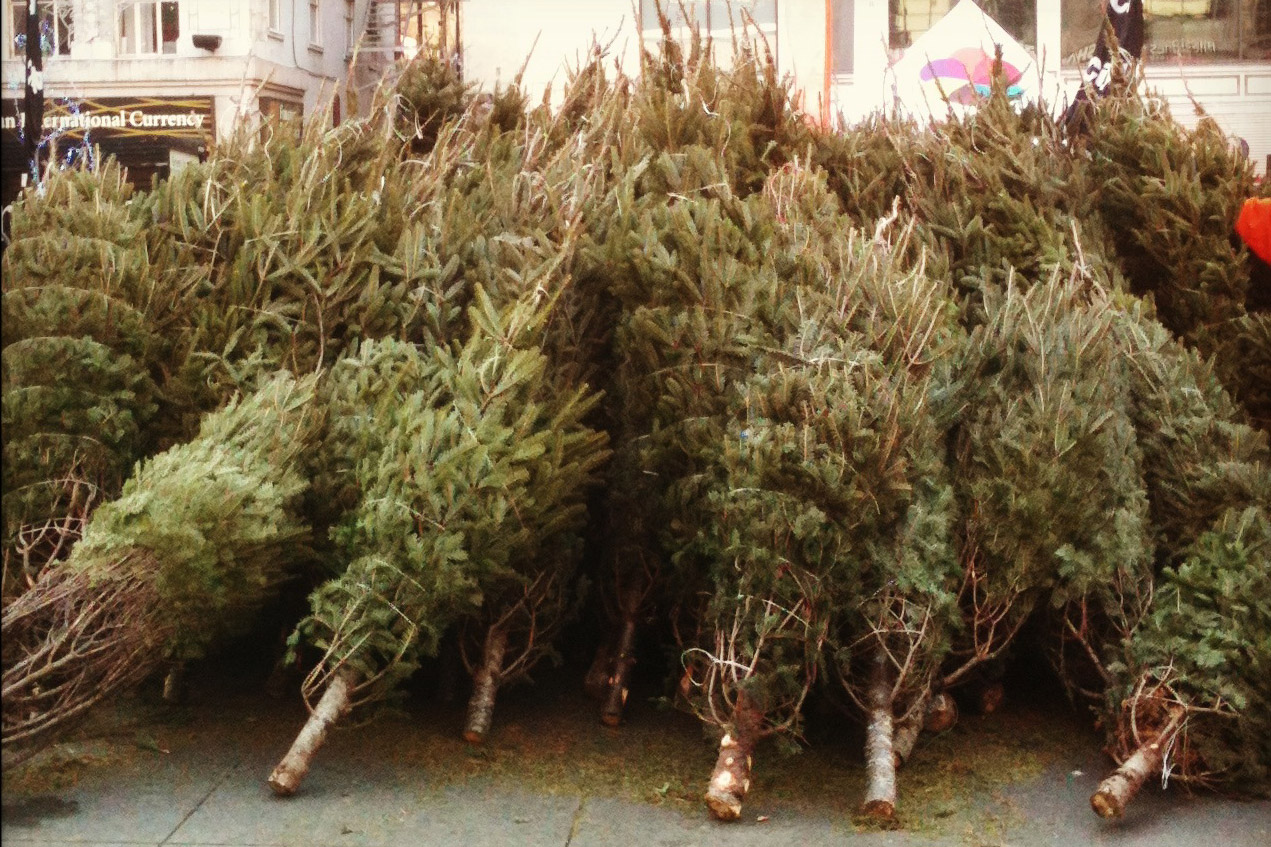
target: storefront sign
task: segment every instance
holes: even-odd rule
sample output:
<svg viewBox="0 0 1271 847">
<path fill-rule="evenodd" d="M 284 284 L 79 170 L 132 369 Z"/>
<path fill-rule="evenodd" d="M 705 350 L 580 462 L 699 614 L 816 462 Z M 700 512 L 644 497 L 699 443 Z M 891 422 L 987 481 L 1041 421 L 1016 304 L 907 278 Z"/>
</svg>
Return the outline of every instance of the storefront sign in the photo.
<svg viewBox="0 0 1271 847">
<path fill-rule="evenodd" d="M 44 136 L 70 136 L 72 140 L 81 140 L 86 132 L 98 140 L 145 139 L 149 141 L 161 139 L 180 139 L 210 142 L 214 134 L 213 101 L 208 97 L 190 98 L 100 98 L 92 99 L 50 98 L 46 101 L 43 124 Z M 23 125 L 22 100 L 5 98 L 0 106 L 0 127 L 6 135 L 19 133 Z"/>
</svg>

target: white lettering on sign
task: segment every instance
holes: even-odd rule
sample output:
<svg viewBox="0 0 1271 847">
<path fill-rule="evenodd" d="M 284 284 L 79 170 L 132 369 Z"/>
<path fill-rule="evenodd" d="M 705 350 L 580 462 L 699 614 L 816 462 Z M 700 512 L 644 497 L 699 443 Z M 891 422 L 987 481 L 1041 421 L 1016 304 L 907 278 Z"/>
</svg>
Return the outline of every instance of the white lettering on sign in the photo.
<svg viewBox="0 0 1271 847">
<path fill-rule="evenodd" d="M 54 132 L 79 132 L 98 129 L 119 130 L 129 133 L 139 130 L 160 133 L 204 130 L 210 115 L 193 110 L 157 112 L 125 107 L 111 111 L 97 110 L 74 111 L 67 113 L 59 109 L 44 114 L 42 124 L 43 130 Z M 24 126 L 25 116 L 21 108 L 16 108 L 13 113 L 0 116 L 0 129 L 15 131 Z"/>
<path fill-rule="evenodd" d="M 140 110 L 133 110 L 128 117 L 128 125 L 137 128 L 202 128 L 206 116 L 192 111 L 188 113 L 147 113 Z"/>
</svg>

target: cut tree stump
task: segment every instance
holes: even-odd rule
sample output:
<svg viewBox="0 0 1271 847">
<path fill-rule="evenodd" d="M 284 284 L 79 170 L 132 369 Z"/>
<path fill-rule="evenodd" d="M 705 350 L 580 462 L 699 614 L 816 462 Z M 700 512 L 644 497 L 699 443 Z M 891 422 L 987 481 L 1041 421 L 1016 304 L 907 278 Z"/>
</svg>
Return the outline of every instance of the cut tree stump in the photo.
<svg viewBox="0 0 1271 847">
<path fill-rule="evenodd" d="M 355 675 L 349 671 L 340 671 L 333 675 L 324 693 L 288 752 L 272 772 L 268 780 L 271 789 L 279 796 L 290 796 L 294 794 L 310 768 L 313 757 L 324 742 L 331 727 L 349 712 L 352 690 L 356 683 Z"/>
<path fill-rule="evenodd" d="M 988 715 L 995 713 L 1000 707 L 1005 698 L 1005 688 L 1001 682 L 993 682 L 985 686 L 977 695 L 979 714 Z"/>
<path fill-rule="evenodd" d="M 162 693 L 162 699 L 169 704 L 178 705 L 184 702 L 187 690 L 186 681 L 186 666 L 184 662 L 177 661 L 170 666 L 165 676 Z"/>
<path fill-rule="evenodd" d="M 720 749 L 705 798 L 711 816 L 720 821 L 736 821 L 740 816 L 743 802 L 750 786 L 754 749 L 762 733 L 762 715 L 744 694 L 739 694 L 733 713 L 733 732 L 725 734 L 720 743 Z"/>
<path fill-rule="evenodd" d="M 1115 771 L 1101 782 L 1098 788 L 1091 798 L 1091 805 L 1096 814 L 1103 818 L 1121 817 L 1126 807 L 1150 777 L 1161 772 L 1164 765 L 1165 751 L 1181 727 L 1185 713 L 1183 708 L 1175 708 L 1165 726 L 1155 738 L 1138 749 Z"/>
<path fill-rule="evenodd" d="M 869 689 L 865 753 L 867 776 L 866 794 L 860 812 L 863 816 L 883 820 L 894 819 L 897 795 L 896 778 L 896 752 L 894 748 L 894 725 L 892 695 L 892 687 L 888 678 L 887 658 L 881 655 L 875 660 Z"/>
<path fill-rule="evenodd" d="M 492 626 L 487 632 L 483 647 L 481 664 L 474 676 L 474 687 L 468 706 L 463 736 L 468 743 L 479 744 L 484 741 L 490 727 L 498 689 L 502 681 L 503 663 L 506 651 L 508 636 L 504 629 Z"/>
<path fill-rule="evenodd" d="M 601 720 L 606 726 L 616 727 L 622 722 L 626 703 L 629 693 L 631 672 L 636 660 L 634 655 L 637 626 L 635 615 L 627 615 L 624 619 L 617 647 L 612 662 L 612 671 L 608 679 L 607 694 L 601 712 Z"/>
<path fill-rule="evenodd" d="M 958 710 L 954 700 L 946 691 L 929 696 L 923 706 L 919 717 L 898 723 L 894 728 L 893 747 L 894 758 L 897 769 L 910 758 L 921 732 L 937 733 L 946 731 L 956 724 L 958 717 Z"/>
<path fill-rule="evenodd" d="M 953 697 L 944 691 L 933 695 L 925 712 L 923 729 L 929 732 L 936 733 L 947 731 L 957 724 L 959 714 L 957 706 Z"/>
</svg>

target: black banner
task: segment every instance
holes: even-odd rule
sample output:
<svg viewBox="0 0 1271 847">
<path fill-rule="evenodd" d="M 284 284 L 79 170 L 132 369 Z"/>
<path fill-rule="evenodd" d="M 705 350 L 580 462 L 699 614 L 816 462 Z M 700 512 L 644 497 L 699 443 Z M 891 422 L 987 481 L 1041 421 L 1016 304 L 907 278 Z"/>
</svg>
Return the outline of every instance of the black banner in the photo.
<svg viewBox="0 0 1271 847">
<path fill-rule="evenodd" d="M 1145 36 L 1143 0 L 1105 0 L 1105 19 L 1097 38 L 1094 54 L 1082 72 L 1083 84 L 1065 114 L 1064 121 L 1070 130 L 1080 131 L 1085 129 L 1085 106 L 1091 96 L 1105 96 L 1111 88 L 1114 73 L 1135 63 L 1141 58 Z"/>
</svg>

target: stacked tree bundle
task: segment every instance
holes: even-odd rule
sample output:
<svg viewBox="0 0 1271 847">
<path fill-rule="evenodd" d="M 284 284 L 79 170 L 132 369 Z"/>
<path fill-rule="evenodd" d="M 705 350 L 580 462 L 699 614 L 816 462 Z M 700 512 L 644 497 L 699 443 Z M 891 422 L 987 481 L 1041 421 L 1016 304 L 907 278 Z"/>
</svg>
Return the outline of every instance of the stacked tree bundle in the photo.
<svg viewBox="0 0 1271 847">
<path fill-rule="evenodd" d="M 4 608 L 4 671 L 3 736 L 8 760 L 20 760 L 83 717 L 90 707 L 153 672 L 167 660 L 197 658 L 246 621 L 287 575 L 288 566 L 305 556 L 309 528 L 299 509 L 307 481 L 299 471 L 300 457 L 313 445 L 320 418 L 313 401 L 314 379 L 296 380 L 285 373 L 269 380 L 255 392 L 206 417 L 196 438 L 142 463 L 117 498 L 100 506 L 66 561 L 46 571 L 38 583 Z"/>
<path fill-rule="evenodd" d="M 1265 493 L 1258 504 L 1228 511 L 1198 539 L 1178 566 L 1164 571 L 1150 613 L 1133 634 L 1124 664 L 1112 665 L 1106 707 L 1113 753 L 1120 764 L 1091 797 L 1092 808 L 1102 817 L 1118 817 L 1143 784 L 1158 774 L 1193 785 L 1232 785 L 1244 791 L 1266 791 L 1271 770 L 1271 729 L 1266 722 L 1271 709 L 1271 623 L 1265 599 L 1271 587 L 1271 501 Z"/>
<path fill-rule="evenodd" d="M 684 693 L 693 711 L 725 732 L 706 800 L 715 817 L 736 819 L 748 787 L 756 742 L 772 734 L 797 738 L 803 702 L 825 669 L 837 672 L 869 721 L 870 804 L 894 804 L 893 719 L 922 708 L 923 693 L 941 661 L 954 611 L 950 492 L 944 470 L 944 432 L 951 415 L 947 356 L 959 339 L 949 289 L 903 262 L 904 248 L 848 229 L 817 175 L 789 167 L 773 175 L 764 198 L 778 225 L 767 254 L 780 302 L 763 337 L 754 345 L 752 370 L 737 377 L 715 435 L 718 442 L 700 474 L 684 487 L 703 502 L 703 518 L 687 551 L 703 560 L 708 590 L 685 650 Z"/>
<path fill-rule="evenodd" d="M 185 317 L 182 299 L 206 274 L 206 267 L 185 264 L 163 245 L 149 243 L 145 197 L 134 197 L 117 166 L 108 163 L 94 173 L 79 169 L 50 173 L 43 198 L 26 196 L 15 207 L 12 239 L 3 256 L 3 505 L 4 596 L 7 601 L 33 584 L 47 567 L 65 558 L 95 504 L 116 496 L 133 463 L 175 437 L 189 437 L 180 427 L 181 400 L 165 391 L 165 375 L 179 366 L 183 353 L 179 330 Z"/>
<path fill-rule="evenodd" d="M 770 64 L 742 51 L 726 73 L 712 61 L 708 48 L 696 34 L 685 46 L 671 40 L 667 20 L 661 54 L 643 53 L 641 82 L 628 95 L 621 79 L 610 96 L 592 96 L 595 113 L 603 117 L 596 129 L 612 151 L 607 202 L 587 220 L 591 244 L 580 251 L 579 276 L 592 282 L 596 300 L 612 304 L 605 333 L 611 370 L 604 416 L 610 421 L 616 452 L 604 506 L 606 567 L 598 579 L 603 604 L 619 633 L 600 648 L 594 670 L 605 723 L 620 723 L 634 663 L 637 623 L 676 606 L 695 591 L 701 563 L 675 553 L 697 531 L 691 505 L 673 500 L 677 480 L 690 479 L 700 469 L 699 452 L 714 449 L 714 424 L 707 421 L 722 411 L 724 387 L 753 370 L 751 347 L 766 334 L 780 307 L 770 270 L 755 272 L 774 222 L 753 199 L 763 190 L 772 171 L 797 157 L 811 136 Z"/>
<path fill-rule="evenodd" d="M 1131 628 L 1087 637 L 1082 648 L 1099 686 L 1083 693 L 1101 715 L 1110 751 L 1120 765 L 1091 798 L 1094 810 L 1103 817 L 1118 817 L 1145 781 L 1155 773 L 1194 785 L 1233 785 L 1247 791 L 1265 791 L 1271 754 L 1266 745 L 1266 666 L 1271 657 L 1271 627 L 1260 601 L 1271 566 L 1267 516 L 1271 498 L 1271 454 L 1265 433 L 1246 425 L 1211 367 L 1134 308 L 1120 313 L 1116 327 L 1120 348 L 1132 364 L 1132 410 L 1143 454 L 1159 568 L 1155 581 L 1143 580 L 1139 615 Z"/>
<path fill-rule="evenodd" d="M 529 109 L 516 89 L 476 98 L 447 62 L 426 58 L 408 68 L 369 119 L 232 144 L 131 201 L 112 171 L 63 173 L 18 207 L 4 287 L 6 550 L 35 585 L 4 608 L 5 750 L 32 750 L 109 692 L 152 671 L 156 659 L 199 656 L 247 620 L 289 568 L 310 568 L 310 611 L 291 638 L 296 656 L 318 658 L 302 689 L 313 715 L 270 780 L 279 793 L 295 792 L 328 730 L 353 708 L 385 700 L 451 634 L 474 677 L 465 737 L 477 742 L 489 732 L 497 691 L 553 654 L 562 626 L 583 602 L 607 610 L 616 628 L 597 664 L 606 723 L 620 723 L 640 623 L 658 609 L 680 662 L 681 699 L 721 740 L 706 799 L 716 817 L 738 817 L 761 739 L 798 740 L 805 702 L 828 680 L 843 688 L 866 732 L 867 814 L 889 817 L 897 810 L 896 766 L 910 754 L 932 704 L 1010 655 L 1017 633 L 1032 621 L 1066 688 L 1098 709 L 1123 769 L 1095 799 L 1099 812 L 1119 813 L 1146 771 L 1167 764 L 1188 781 L 1265 785 L 1268 622 L 1258 609 L 1267 571 L 1268 451 L 1255 383 L 1233 369 L 1228 337 L 1257 347 L 1259 315 L 1241 285 L 1239 252 L 1221 244 L 1247 174 L 1208 130 L 1185 134 L 1163 115 L 1110 104 L 1093 112 L 1110 130 L 1078 145 L 1036 112 L 1015 114 L 999 91 L 979 111 L 932 131 L 880 119 L 836 135 L 817 133 L 799 117 L 770 63 L 744 53 L 724 71 L 699 40 L 643 56 L 640 80 L 607 77 L 598 54 L 570 80 L 560 110 Z M 128 237 L 70 237 L 85 207 Z M 1132 158 L 1130 138 L 1148 135 L 1163 149 L 1157 159 Z M 144 463 L 114 501 L 130 463 L 178 443 Z M 66 613 L 79 621 L 69 642 L 54 637 Z M 93 503 L 107 500 L 73 546 Z M 590 566 L 597 593 L 579 595 Z"/>
<path fill-rule="evenodd" d="M 474 331 L 466 345 L 422 351 L 413 345 L 387 342 L 366 345 L 357 357 L 339 363 L 332 375 L 332 430 L 326 448 L 342 453 L 334 462 L 347 468 L 359 501 L 335 532 L 338 547 L 350 563 L 344 573 L 320 588 L 312 597 L 312 612 L 297 633 L 323 650 L 323 657 L 304 684 L 306 696 L 322 695 L 308 723 L 269 781 L 276 792 L 294 793 L 329 727 L 359 702 L 383 697 L 431 651 L 449 624 L 488 605 L 497 611 L 485 640 L 497 644 L 483 664 L 469 725 L 484 733 L 498 681 L 510 673 L 504 659 L 518 612 L 547 619 L 529 630 L 524 652 L 541 650 L 562 610 L 558 597 L 567 590 L 574 561 L 572 539 L 584 517 L 583 500 L 591 475 L 604 456 L 604 438 L 581 422 L 594 401 L 582 387 L 567 393 L 554 384 L 544 356 L 532 343 L 546 310 L 531 300 L 502 314 L 483 296 L 474 308 Z M 521 594 L 511 608 L 496 606 L 511 593 Z"/>
<path fill-rule="evenodd" d="M 1158 320 L 1188 345 L 1213 358 L 1223 386 L 1243 404 L 1258 427 L 1271 431 L 1271 318 L 1265 293 L 1251 290 L 1246 248 L 1231 236 L 1242 204 L 1256 192 L 1254 166 L 1210 118 L 1203 118 L 1192 131 L 1180 128 L 1163 104 L 1132 96 L 1101 100 L 1094 115 L 1100 129 L 1088 137 L 1088 170 L 1096 208 L 1108 222 L 1118 263 L 1136 294 L 1152 297 Z"/>
</svg>

